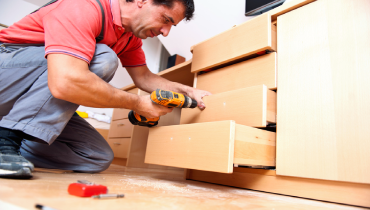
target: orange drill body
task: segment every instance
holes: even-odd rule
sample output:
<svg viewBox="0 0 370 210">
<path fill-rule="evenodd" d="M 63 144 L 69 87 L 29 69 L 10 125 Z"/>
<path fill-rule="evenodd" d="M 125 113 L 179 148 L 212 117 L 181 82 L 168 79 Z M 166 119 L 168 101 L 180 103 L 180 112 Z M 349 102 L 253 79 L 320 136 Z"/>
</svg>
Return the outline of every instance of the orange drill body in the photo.
<svg viewBox="0 0 370 210">
<path fill-rule="evenodd" d="M 152 92 L 150 96 L 152 102 L 160 105 L 168 107 L 189 108 L 194 108 L 197 106 L 197 102 L 189 97 L 179 93 L 157 89 L 158 90 Z M 141 116 L 133 111 L 130 111 L 129 116 L 128 116 L 131 123 L 135 125 L 150 127 L 154 126 L 158 124 L 159 118 L 154 118 L 148 119 L 142 116 Z"/>
<path fill-rule="evenodd" d="M 152 92 L 150 97 L 152 101 L 153 102 L 160 105 L 168 107 L 177 107 L 182 108 L 184 104 L 186 101 L 185 96 L 182 94 L 177 93 L 170 91 L 166 91 L 158 89 L 157 90 Z"/>
</svg>

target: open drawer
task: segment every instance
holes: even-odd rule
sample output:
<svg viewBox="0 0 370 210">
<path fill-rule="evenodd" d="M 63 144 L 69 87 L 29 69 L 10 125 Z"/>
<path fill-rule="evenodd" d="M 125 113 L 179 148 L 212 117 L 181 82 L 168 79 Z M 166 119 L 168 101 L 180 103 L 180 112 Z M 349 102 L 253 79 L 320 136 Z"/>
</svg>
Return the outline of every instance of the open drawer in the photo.
<svg viewBox="0 0 370 210">
<path fill-rule="evenodd" d="M 228 120 L 233 120 L 238 124 L 240 124 L 255 127 L 266 127 L 267 123 L 276 123 L 276 92 L 270 90 L 264 85 L 259 85 L 257 86 L 249 87 L 225 92 L 219 93 L 209 96 L 204 97 L 203 100 L 206 105 L 206 109 L 202 110 L 197 108 L 191 109 L 182 109 L 180 124 L 184 124 L 208 122 Z"/>
<path fill-rule="evenodd" d="M 183 168 L 226 173 L 233 173 L 233 164 L 251 166 L 275 166 L 275 150 L 276 146 L 275 141 L 275 134 L 276 133 L 238 124 L 231 120 L 229 121 L 224 121 L 178 125 L 150 128 L 145 159 L 145 163 Z"/>
<path fill-rule="evenodd" d="M 193 73 L 213 68 L 230 63 L 239 59 L 247 58 L 260 52 L 267 50 L 272 51 L 276 51 L 277 47 L 276 41 L 277 39 L 276 30 L 276 26 L 271 23 L 271 17 L 269 13 L 265 13 L 234 27 L 215 36 L 192 47 L 193 52 L 192 71 Z"/>
</svg>

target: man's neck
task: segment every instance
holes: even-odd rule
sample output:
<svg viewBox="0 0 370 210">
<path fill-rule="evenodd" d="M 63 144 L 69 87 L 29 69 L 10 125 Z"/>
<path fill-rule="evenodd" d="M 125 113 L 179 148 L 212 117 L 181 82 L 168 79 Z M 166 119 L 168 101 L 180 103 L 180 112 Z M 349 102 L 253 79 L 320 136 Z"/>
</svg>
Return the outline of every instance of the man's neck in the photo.
<svg viewBox="0 0 370 210">
<path fill-rule="evenodd" d="M 125 30 L 125 32 L 132 32 L 130 22 L 131 24 L 132 19 L 132 15 L 133 15 L 135 11 L 134 10 L 134 6 L 135 2 L 126 2 L 126 0 L 118 0 L 119 3 L 121 20 L 122 25 Z"/>
</svg>

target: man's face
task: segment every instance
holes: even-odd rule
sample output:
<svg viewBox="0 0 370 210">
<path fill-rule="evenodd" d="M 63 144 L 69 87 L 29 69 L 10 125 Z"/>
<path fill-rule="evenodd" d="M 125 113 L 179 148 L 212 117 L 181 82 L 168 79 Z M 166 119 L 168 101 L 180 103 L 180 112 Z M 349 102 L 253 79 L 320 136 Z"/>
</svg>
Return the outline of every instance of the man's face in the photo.
<svg viewBox="0 0 370 210">
<path fill-rule="evenodd" d="M 157 36 L 161 34 L 165 37 L 168 35 L 172 26 L 176 26 L 184 17 L 184 13 L 185 9 L 184 5 L 177 1 L 175 1 L 171 9 L 163 5 L 154 5 L 151 0 L 137 0 L 135 2 L 140 10 L 139 10 L 137 18 L 132 22 L 131 27 L 132 31 L 137 38 L 145 39 L 148 37 L 152 37 Z"/>
</svg>

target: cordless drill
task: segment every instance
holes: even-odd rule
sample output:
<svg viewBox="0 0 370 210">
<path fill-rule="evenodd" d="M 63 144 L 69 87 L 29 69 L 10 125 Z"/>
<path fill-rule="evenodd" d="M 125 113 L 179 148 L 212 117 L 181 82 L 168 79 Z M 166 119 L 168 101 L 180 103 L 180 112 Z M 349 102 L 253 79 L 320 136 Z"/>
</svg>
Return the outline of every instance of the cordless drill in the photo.
<svg viewBox="0 0 370 210">
<path fill-rule="evenodd" d="M 150 96 L 152 102 L 163 106 L 170 107 L 189 108 L 193 108 L 197 107 L 197 101 L 194 100 L 189 97 L 179 93 L 158 89 L 157 90 L 152 92 Z M 147 118 L 138 114 L 133 111 L 129 111 L 128 118 L 133 125 L 137 125 L 141 126 L 152 127 L 158 124 L 159 118 L 160 117 L 154 118 Z"/>
</svg>

